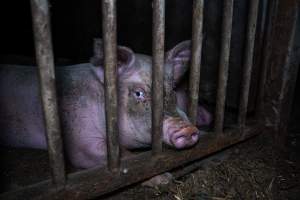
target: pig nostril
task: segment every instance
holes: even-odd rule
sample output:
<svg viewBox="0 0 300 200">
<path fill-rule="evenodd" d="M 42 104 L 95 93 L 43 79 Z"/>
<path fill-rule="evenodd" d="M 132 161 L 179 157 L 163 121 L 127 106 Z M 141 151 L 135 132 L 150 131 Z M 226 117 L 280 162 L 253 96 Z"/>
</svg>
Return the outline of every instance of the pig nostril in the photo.
<svg viewBox="0 0 300 200">
<path fill-rule="evenodd" d="M 186 136 L 181 135 L 181 136 L 176 137 L 174 141 L 173 140 L 173 144 L 178 148 L 181 148 L 185 146 L 186 142 Z"/>
<path fill-rule="evenodd" d="M 180 136 L 179 136 L 175 139 L 176 141 L 181 140 L 185 140 L 186 138 L 186 137 L 182 135 Z"/>
<path fill-rule="evenodd" d="M 195 132 L 191 135 L 193 141 L 199 140 L 198 139 L 198 134 L 199 133 Z"/>
</svg>

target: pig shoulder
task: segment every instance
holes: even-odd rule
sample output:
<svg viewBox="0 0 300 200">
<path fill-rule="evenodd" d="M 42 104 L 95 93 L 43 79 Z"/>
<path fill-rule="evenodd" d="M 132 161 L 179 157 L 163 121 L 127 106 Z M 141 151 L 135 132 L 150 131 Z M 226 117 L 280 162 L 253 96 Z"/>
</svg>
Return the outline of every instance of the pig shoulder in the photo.
<svg viewBox="0 0 300 200">
<path fill-rule="evenodd" d="M 79 64 L 81 65 L 68 66 L 57 69 L 57 79 L 60 113 L 61 120 L 63 127 L 65 145 L 68 156 L 74 166 L 82 168 L 86 168 L 105 163 L 106 147 L 105 141 L 106 135 L 104 103 L 104 90 L 99 71 L 101 69 L 89 64 Z"/>
<path fill-rule="evenodd" d="M 8 65 L 0 65 L 0 107 L 0 126 L 1 130 L 0 139 L 1 144 L 17 147 L 46 148 L 46 142 L 44 132 L 45 132 L 42 119 L 42 112 L 41 101 L 37 85 L 38 81 L 37 76 L 37 70 L 32 66 Z"/>
</svg>

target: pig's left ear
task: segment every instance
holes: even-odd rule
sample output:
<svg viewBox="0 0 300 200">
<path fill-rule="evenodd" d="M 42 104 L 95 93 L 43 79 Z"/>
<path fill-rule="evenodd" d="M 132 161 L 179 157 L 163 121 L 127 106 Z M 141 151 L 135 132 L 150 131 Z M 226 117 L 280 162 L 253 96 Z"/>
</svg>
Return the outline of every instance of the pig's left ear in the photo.
<svg viewBox="0 0 300 200">
<path fill-rule="evenodd" d="M 188 69 L 190 61 L 191 55 L 191 41 L 189 40 L 185 41 L 184 41 L 178 44 L 173 48 L 166 53 L 166 62 L 167 66 L 173 67 L 174 73 L 174 79 L 175 85 L 178 84 L 185 73 Z"/>
<path fill-rule="evenodd" d="M 126 47 L 122 46 L 118 46 L 117 49 L 117 62 L 118 76 L 119 76 L 131 71 L 132 67 L 134 64 L 135 60 L 135 56 L 132 50 Z M 98 39 L 97 43 L 98 47 L 96 49 L 94 46 L 94 56 L 90 59 L 90 63 L 95 66 L 96 66 L 95 71 L 98 77 L 103 84 L 104 80 L 104 68 L 103 64 L 104 60 L 103 50 L 102 41 Z"/>
<path fill-rule="evenodd" d="M 117 51 L 117 62 L 118 74 L 119 76 L 131 71 L 135 62 L 135 55 L 133 51 L 127 47 L 123 46 L 118 46 Z"/>
</svg>

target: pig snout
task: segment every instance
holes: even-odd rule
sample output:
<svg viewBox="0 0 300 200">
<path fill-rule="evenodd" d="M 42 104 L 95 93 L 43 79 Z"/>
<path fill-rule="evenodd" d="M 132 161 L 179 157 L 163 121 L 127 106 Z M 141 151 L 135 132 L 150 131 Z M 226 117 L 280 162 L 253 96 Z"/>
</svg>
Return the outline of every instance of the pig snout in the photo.
<svg viewBox="0 0 300 200">
<path fill-rule="evenodd" d="M 167 144 L 176 148 L 177 149 L 181 149 L 185 148 L 190 147 L 197 143 L 199 136 L 200 131 L 193 125 L 187 121 L 184 121 L 180 118 L 169 118 L 164 121 L 164 140 Z"/>
<path fill-rule="evenodd" d="M 190 127 L 183 128 L 173 134 L 173 136 L 171 139 L 171 141 L 175 147 L 179 149 L 191 146 L 195 144 L 198 140 L 198 136 L 199 132 L 197 128 L 193 126 L 188 126 Z"/>
</svg>

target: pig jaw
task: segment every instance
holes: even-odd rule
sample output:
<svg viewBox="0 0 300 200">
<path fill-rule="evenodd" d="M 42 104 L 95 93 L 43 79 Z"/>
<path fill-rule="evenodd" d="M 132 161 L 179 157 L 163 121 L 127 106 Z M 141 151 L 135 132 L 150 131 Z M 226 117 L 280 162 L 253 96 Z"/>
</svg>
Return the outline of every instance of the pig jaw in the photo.
<svg viewBox="0 0 300 200">
<path fill-rule="evenodd" d="M 187 121 L 185 121 L 178 117 L 168 117 L 164 120 L 163 127 L 163 139 L 165 143 L 177 149 L 181 149 L 190 147 L 196 144 L 199 138 L 199 130 L 194 126 Z"/>
</svg>

